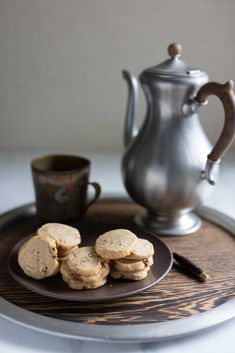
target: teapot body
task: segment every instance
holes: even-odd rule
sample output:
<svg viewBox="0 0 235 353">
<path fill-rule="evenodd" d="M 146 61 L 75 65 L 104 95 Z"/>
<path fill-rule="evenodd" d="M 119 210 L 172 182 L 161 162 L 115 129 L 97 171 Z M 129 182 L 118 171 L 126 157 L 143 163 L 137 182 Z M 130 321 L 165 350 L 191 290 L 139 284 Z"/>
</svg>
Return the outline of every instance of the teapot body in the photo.
<svg viewBox="0 0 235 353">
<path fill-rule="evenodd" d="M 144 90 L 147 102 L 146 116 L 137 136 L 128 145 L 122 159 L 122 174 L 125 187 L 131 198 L 148 210 L 148 214 L 144 213 L 137 215 L 136 222 L 141 225 L 146 225 L 150 228 L 154 228 L 160 234 L 164 233 L 168 234 L 172 233 L 183 234 L 195 231 L 200 225 L 200 221 L 194 214 L 190 214 L 200 203 L 204 202 L 213 188 L 202 176 L 208 155 L 212 147 L 202 128 L 197 112 L 183 117 L 183 106 L 209 78 L 205 77 L 196 85 L 192 84 L 183 85 L 181 81 L 168 82 L 159 80 L 145 82 L 145 78 L 140 76 L 140 81 Z"/>
</svg>

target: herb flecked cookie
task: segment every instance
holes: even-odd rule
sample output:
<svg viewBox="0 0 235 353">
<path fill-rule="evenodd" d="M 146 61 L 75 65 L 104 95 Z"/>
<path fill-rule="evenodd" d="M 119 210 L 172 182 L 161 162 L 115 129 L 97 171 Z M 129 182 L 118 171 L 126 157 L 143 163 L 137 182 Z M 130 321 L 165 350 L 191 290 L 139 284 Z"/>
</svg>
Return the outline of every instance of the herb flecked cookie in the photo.
<svg viewBox="0 0 235 353">
<path fill-rule="evenodd" d="M 137 243 L 137 238 L 135 234 L 130 231 L 126 229 L 116 229 L 107 232 L 99 236 L 96 241 L 95 247 L 96 253 L 105 259 L 119 259 L 127 256 L 131 254 L 135 250 Z"/>
<path fill-rule="evenodd" d="M 137 244 L 135 248 L 128 257 L 128 259 L 135 260 L 142 260 L 150 257 L 154 255 L 154 248 L 151 242 L 146 239 L 140 238 L 137 239 Z"/>
<path fill-rule="evenodd" d="M 78 248 L 70 254 L 68 256 L 66 260 L 68 266 L 70 270 L 79 274 L 85 276 L 97 275 L 102 268 L 103 262 L 107 262 L 99 256 L 96 252 L 94 246 L 84 246 L 86 247 L 82 247 Z"/>
<path fill-rule="evenodd" d="M 115 279 L 120 279 L 120 278 L 132 280 L 137 281 L 141 280 L 147 277 L 148 273 L 150 269 L 150 267 L 146 267 L 144 270 L 129 272 L 120 271 L 113 268 L 110 273 L 110 276 Z"/>
<path fill-rule="evenodd" d="M 18 262 L 21 268 L 27 276 L 31 277 L 38 280 L 46 278 L 55 275 L 59 270 L 60 265 L 57 256 L 57 251 L 56 244 L 55 240 L 49 237 L 37 235 L 32 237 L 27 241 L 23 245 L 20 249 L 18 255 Z"/>
<path fill-rule="evenodd" d="M 116 270 L 128 272 L 139 271 L 143 270 L 147 267 L 151 266 L 153 263 L 153 258 L 151 255 L 150 257 L 142 260 L 132 260 L 128 258 L 113 260 L 113 268 L 117 269 Z"/>
<path fill-rule="evenodd" d="M 58 256 L 60 257 L 64 257 L 66 256 L 72 251 L 80 244 L 81 240 L 80 232 L 75 228 L 64 224 L 56 223 L 47 223 L 40 227 L 37 231 L 38 234 L 44 236 L 48 236 L 52 238 L 56 241 L 56 243 L 58 250 Z"/>
<path fill-rule="evenodd" d="M 107 277 L 104 278 L 97 282 L 87 283 L 83 281 L 79 281 L 73 280 L 68 281 L 68 286 L 73 289 L 77 290 L 88 289 L 95 289 L 101 287 L 105 285 L 107 281 Z"/>
<path fill-rule="evenodd" d="M 64 261 L 63 259 L 60 269 L 60 271 L 64 280 L 67 282 L 71 280 L 79 280 L 87 283 L 91 283 L 98 282 L 109 274 L 110 270 L 108 263 L 106 262 L 103 263 L 101 268 L 99 272 L 93 275 L 81 275 L 80 273 L 70 269 L 67 262 L 67 259 L 65 259 Z"/>
</svg>

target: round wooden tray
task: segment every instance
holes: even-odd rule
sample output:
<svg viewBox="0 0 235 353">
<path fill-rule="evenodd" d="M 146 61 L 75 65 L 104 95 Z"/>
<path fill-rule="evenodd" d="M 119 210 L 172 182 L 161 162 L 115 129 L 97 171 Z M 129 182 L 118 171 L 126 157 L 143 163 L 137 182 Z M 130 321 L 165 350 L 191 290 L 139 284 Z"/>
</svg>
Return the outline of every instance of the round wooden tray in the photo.
<svg viewBox="0 0 235 353">
<path fill-rule="evenodd" d="M 235 221 L 219 212 L 206 208 L 199 209 L 198 214 L 204 218 L 202 228 L 191 236 L 166 237 L 162 238 L 171 249 L 189 258 L 199 264 L 210 276 L 210 281 L 202 283 L 178 269 L 173 267 L 169 274 L 159 283 L 135 296 L 111 303 L 93 304 L 82 304 L 49 298 L 32 292 L 22 287 L 13 280 L 7 271 L 7 261 L 8 255 L 13 246 L 22 238 L 36 230 L 39 225 L 35 212 L 34 204 L 30 204 L 14 210 L 0 216 L 0 294 L 2 298 L 0 302 L 0 315 L 19 324 L 41 331 L 56 335 L 91 340 L 130 342 L 159 340 L 173 338 L 193 333 L 208 327 L 215 325 L 235 316 L 234 298 L 235 294 Z M 118 199 L 103 199 L 92 206 L 83 222 L 78 225 L 82 235 L 99 234 L 105 230 L 130 226 L 136 212 L 140 211 L 140 206 L 128 200 Z"/>
</svg>

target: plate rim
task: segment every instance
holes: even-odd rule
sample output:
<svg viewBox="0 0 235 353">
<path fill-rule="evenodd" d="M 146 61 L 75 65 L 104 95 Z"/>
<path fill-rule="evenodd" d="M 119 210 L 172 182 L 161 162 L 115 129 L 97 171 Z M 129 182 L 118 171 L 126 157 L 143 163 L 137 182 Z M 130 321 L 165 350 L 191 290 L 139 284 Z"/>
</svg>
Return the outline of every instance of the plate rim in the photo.
<svg viewBox="0 0 235 353">
<path fill-rule="evenodd" d="M 160 341 L 169 340 L 194 334 L 206 329 L 211 328 L 235 317 L 235 297 L 222 304 L 206 312 L 195 315 L 190 317 L 158 323 L 139 324 L 107 325 L 95 325 L 71 322 L 48 317 L 34 313 L 13 304 L 0 297 L 0 317 L 19 325 L 33 330 L 39 332 L 55 336 L 97 342 L 111 342 L 130 343 Z M 229 231 L 235 237 L 235 219 L 232 218 L 217 210 L 205 206 L 201 206 L 195 211 L 198 215 L 207 220 L 211 221 Z M 30 203 L 13 209 L 1 215 L 0 216 L 0 230 L 5 229 L 17 219 L 35 214 L 35 203 Z M 115 196 L 103 198 L 103 200 L 114 199 L 118 202 L 123 201 L 128 202 L 132 202 L 129 198 Z"/>
</svg>

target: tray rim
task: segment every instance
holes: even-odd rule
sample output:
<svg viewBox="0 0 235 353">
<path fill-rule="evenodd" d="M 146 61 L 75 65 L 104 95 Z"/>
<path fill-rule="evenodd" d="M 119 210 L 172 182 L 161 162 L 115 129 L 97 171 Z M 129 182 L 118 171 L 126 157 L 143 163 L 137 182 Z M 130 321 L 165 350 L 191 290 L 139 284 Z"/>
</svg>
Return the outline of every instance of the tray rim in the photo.
<svg viewBox="0 0 235 353">
<path fill-rule="evenodd" d="M 197 333 L 201 331 L 215 326 L 235 317 L 235 297 L 222 304 L 206 312 L 189 317 L 180 319 L 157 323 L 114 325 L 96 325 L 79 323 L 47 317 L 27 310 L 17 306 L 0 297 L 0 317 L 19 325 L 39 332 L 61 337 L 90 341 L 130 343 L 145 342 L 169 340 Z M 199 216 L 218 225 L 230 232 L 235 236 L 235 220 L 219 211 L 205 206 L 201 206 L 195 211 Z M 36 211 L 34 203 L 30 203 L 13 209 L 1 215 L 0 216 L 0 231 L 4 230 L 18 219 L 34 215 Z M 99 202 L 113 200 L 119 202 L 134 202 L 126 197 L 117 197 L 116 195 L 112 197 L 105 197 Z"/>
</svg>

